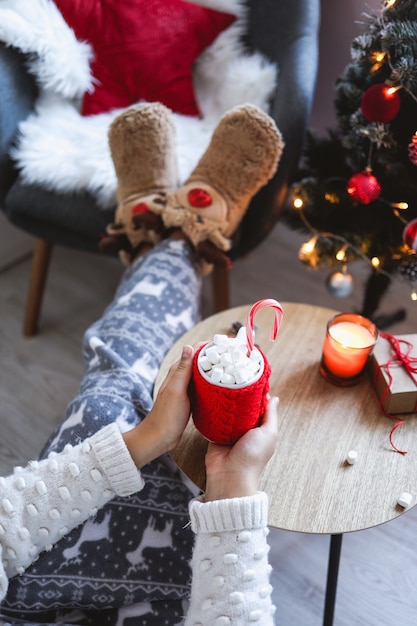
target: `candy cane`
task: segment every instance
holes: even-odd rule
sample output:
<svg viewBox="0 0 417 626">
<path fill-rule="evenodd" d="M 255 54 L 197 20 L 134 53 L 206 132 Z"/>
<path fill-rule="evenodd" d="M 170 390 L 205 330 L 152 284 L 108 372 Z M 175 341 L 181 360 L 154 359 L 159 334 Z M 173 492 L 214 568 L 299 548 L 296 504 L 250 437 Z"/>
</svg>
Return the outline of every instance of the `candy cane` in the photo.
<svg viewBox="0 0 417 626">
<path fill-rule="evenodd" d="M 283 310 L 281 304 L 276 300 L 267 298 L 256 302 L 251 308 L 248 314 L 246 326 L 246 331 L 248 347 L 248 356 L 252 352 L 254 345 L 254 318 L 256 314 L 260 309 L 268 307 L 275 309 L 275 313 L 273 325 L 270 335 L 271 341 L 275 341 L 277 337 L 283 316 Z"/>
</svg>

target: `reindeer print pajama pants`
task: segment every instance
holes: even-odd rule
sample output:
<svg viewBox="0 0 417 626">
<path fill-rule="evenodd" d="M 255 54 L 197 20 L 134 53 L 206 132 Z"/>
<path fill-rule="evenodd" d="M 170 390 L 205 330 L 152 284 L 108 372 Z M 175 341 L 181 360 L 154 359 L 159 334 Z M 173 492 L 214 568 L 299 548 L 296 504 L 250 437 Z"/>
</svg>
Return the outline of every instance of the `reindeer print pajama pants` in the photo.
<svg viewBox="0 0 417 626">
<path fill-rule="evenodd" d="M 8 594 L 1 611 L 12 624 L 58 623 L 103 626 L 160 626 L 181 624 L 185 614 L 190 580 L 190 562 L 193 539 L 188 523 L 188 502 L 193 495 L 170 458 L 165 455 L 141 469 L 146 486 L 137 494 L 127 499 L 115 498 L 84 524 L 68 534 L 49 551 L 44 553 L 24 574 L 11 580 Z M 86 366 L 77 397 L 68 405 L 64 420 L 45 446 L 42 456 L 88 437 L 108 423 L 117 421 L 122 431 L 130 429 L 150 411 L 155 378 L 164 356 L 176 340 L 198 321 L 201 281 L 192 250 L 184 241 L 167 239 L 126 269 L 113 301 L 100 319 L 89 328 L 84 336 L 83 347 Z"/>
</svg>

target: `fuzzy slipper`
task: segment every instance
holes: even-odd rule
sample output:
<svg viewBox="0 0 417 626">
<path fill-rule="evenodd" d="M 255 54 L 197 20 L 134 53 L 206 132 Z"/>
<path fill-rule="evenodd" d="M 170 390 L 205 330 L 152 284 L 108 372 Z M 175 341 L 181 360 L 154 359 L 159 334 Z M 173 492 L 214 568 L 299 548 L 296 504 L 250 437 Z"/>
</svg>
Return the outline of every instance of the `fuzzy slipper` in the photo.
<svg viewBox="0 0 417 626">
<path fill-rule="evenodd" d="M 109 129 L 109 144 L 117 178 L 117 206 L 114 223 L 107 226 L 107 236 L 100 242 L 100 249 L 110 251 L 119 251 L 123 263 L 128 264 L 143 251 L 148 249 L 160 240 L 163 227 L 158 208 L 165 206 L 167 193 L 174 190 L 177 184 L 177 166 L 175 154 L 175 129 L 169 109 L 158 103 L 139 105 L 126 110 L 113 121 Z"/>
<path fill-rule="evenodd" d="M 252 198 L 261 187 L 265 185 L 275 172 L 284 146 L 281 134 L 271 117 L 255 106 L 247 104 L 236 107 L 223 115 L 213 133 L 209 146 L 187 181 L 174 193 L 168 194 L 166 206 L 159 205 L 153 210 L 160 215 L 166 228 L 179 227 L 187 238 L 191 241 L 201 258 L 210 264 L 230 265 L 229 258 L 223 253 L 231 248 L 231 239 L 242 219 Z"/>
</svg>

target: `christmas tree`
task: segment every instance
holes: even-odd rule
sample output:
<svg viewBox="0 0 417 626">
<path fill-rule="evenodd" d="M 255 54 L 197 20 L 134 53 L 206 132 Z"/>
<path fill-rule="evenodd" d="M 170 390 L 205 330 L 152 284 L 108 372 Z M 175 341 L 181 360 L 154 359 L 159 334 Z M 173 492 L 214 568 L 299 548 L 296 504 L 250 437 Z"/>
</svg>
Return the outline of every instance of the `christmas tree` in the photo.
<svg viewBox="0 0 417 626">
<path fill-rule="evenodd" d="M 292 205 L 283 217 L 291 226 L 310 233 L 311 237 L 300 249 L 300 260 L 311 268 L 332 267 L 328 283 L 329 291 L 335 295 L 348 295 L 352 288 L 352 277 L 349 271 L 349 265 L 357 260 L 370 266 L 361 312 L 375 321 L 381 328 L 401 319 L 406 314 L 400 310 L 391 315 L 377 315 L 377 309 L 392 280 L 404 280 L 410 287 L 410 298 L 417 300 L 417 0 L 385 0 L 378 15 L 365 15 L 362 32 L 351 44 L 351 61 L 335 84 L 336 128 L 329 131 L 326 137 L 321 137 L 312 131 L 308 133 L 302 168 L 292 189 Z"/>
</svg>

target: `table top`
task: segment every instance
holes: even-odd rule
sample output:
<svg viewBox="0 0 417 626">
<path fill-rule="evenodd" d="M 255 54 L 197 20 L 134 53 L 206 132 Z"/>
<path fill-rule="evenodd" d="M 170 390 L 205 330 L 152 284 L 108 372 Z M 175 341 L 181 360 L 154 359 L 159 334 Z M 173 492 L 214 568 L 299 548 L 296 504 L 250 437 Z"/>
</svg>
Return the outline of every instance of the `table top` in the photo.
<svg viewBox="0 0 417 626">
<path fill-rule="evenodd" d="M 412 493 L 414 505 L 417 500 L 417 419 L 415 414 L 405 415 L 406 421 L 395 433 L 395 444 L 409 453 L 403 456 L 393 450 L 389 441 L 389 434 L 395 422 L 382 413 L 370 376 L 366 374 L 356 387 L 341 388 L 328 383 L 318 372 L 327 321 L 336 311 L 320 307 L 294 303 L 282 303 L 284 316 L 276 343 L 269 338 L 274 313 L 271 308 L 260 310 L 255 316 L 256 342 L 266 354 L 271 366 L 271 395 L 279 395 L 279 442 L 274 455 L 263 472 L 259 488 L 269 495 L 269 524 L 273 527 L 300 532 L 337 534 L 371 527 L 393 519 L 405 511 L 396 502 L 403 492 Z M 182 346 L 212 339 L 214 333 L 227 333 L 235 321 L 245 324 L 250 305 L 233 308 L 205 319 L 180 338 L 164 359 L 155 387 L 156 393 L 171 364 L 179 358 Z M 180 444 L 172 455 L 187 476 L 204 491 L 205 481 L 204 457 L 207 444 L 190 419 Z M 353 466 L 346 463 L 347 454 L 352 449 L 357 451 L 357 461 Z"/>
</svg>

